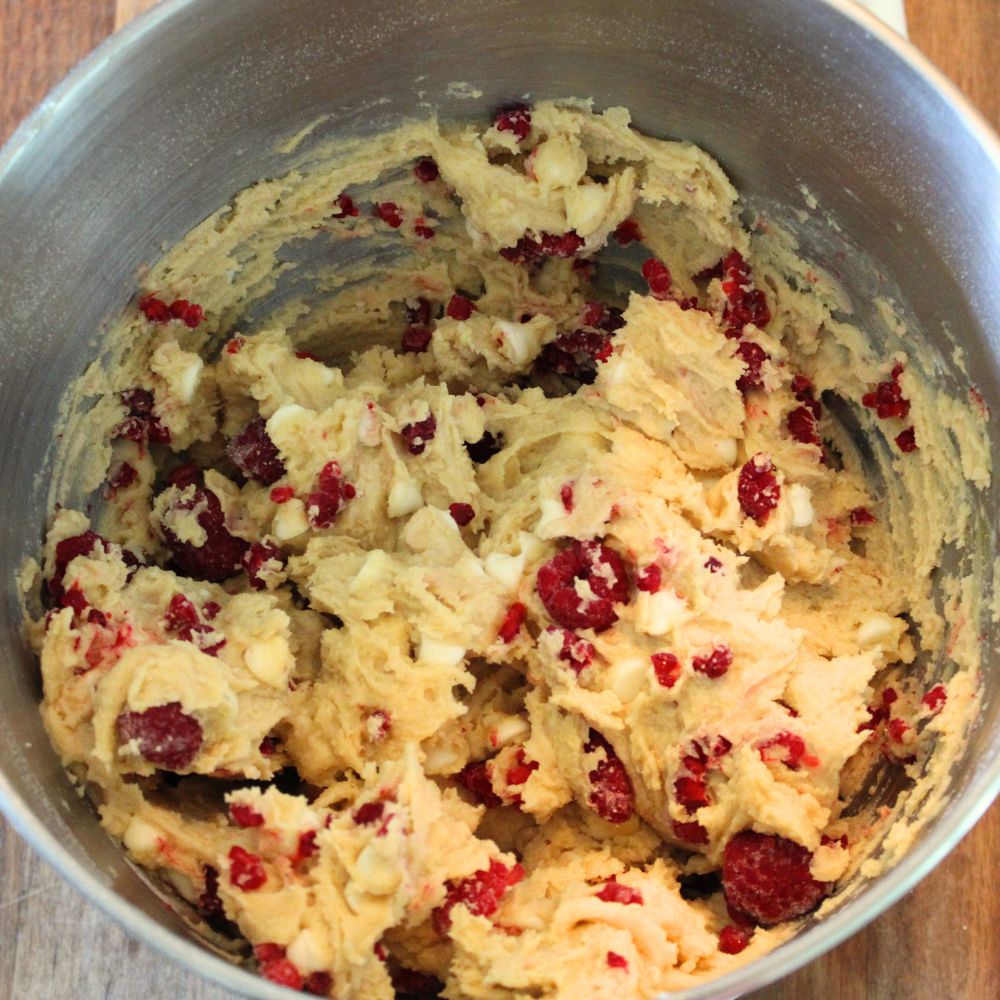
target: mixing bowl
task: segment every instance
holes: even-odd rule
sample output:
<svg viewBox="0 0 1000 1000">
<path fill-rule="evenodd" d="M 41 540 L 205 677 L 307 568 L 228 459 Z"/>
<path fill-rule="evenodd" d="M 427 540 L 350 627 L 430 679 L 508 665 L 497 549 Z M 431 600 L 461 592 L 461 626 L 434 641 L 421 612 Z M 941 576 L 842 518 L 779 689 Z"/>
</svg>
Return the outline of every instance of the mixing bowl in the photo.
<svg viewBox="0 0 1000 1000">
<path fill-rule="evenodd" d="M 996 413 L 1000 407 L 1000 148 L 987 126 L 912 48 L 846 0 L 619 0 L 613 6 L 599 0 L 337 0 L 170 0 L 103 45 L 61 85 L 17 132 L 0 159 L 0 340 L 4 361 L 0 399 L 0 474 L 9 491 L 0 531 L 0 570 L 6 583 L 0 608 L 4 668 L 0 673 L 0 803 L 17 830 L 79 890 L 144 941 L 208 978 L 247 996 L 277 999 L 290 993 L 218 958 L 187 936 L 179 920 L 156 899 L 72 788 L 49 748 L 36 708 L 41 691 L 37 667 L 23 640 L 15 571 L 37 549 L 44 525 L 60 396 L 99 350 L 99 331 L 133 296 L 140 268 L 247 183 L 289 169 L 288 137 L 327 115 L 292 155 L 329 136 L 376 130 L 435 110 L 443 119 L 478 116 L 511 99 L 577 96 L 631 108 L 637 128 L 656 135 L 692 139 L 717 157 L 755 208 L 794 227 L 805 258 L 835 264 L 854 300 L 856 321 L 864 328 L 875 290 L 889 291 L 937 353 L 940 384 L 965 392 L 969 381 L 951 357 L 956 340 L 982 396 Z M 943 811 L 922 829 L 906 858 L 859 890 L 852 900 L 772 954 L 685 995 L 689 998 L 732 997 L 775 980 L 835 945 L 898 899 L 945 855 L 982 814 L 1000 787 L 1000 670 L 984 672 L 982 714 L 954 771 Z M 982 552 L 995 552 L 1000 496 L 995 482 L 978 513 Z M 1000 468 L 1000 434 L 992 417 L 993 465 Z M 822 210 L 796 215 L 814 196 Z"/>
</svg>

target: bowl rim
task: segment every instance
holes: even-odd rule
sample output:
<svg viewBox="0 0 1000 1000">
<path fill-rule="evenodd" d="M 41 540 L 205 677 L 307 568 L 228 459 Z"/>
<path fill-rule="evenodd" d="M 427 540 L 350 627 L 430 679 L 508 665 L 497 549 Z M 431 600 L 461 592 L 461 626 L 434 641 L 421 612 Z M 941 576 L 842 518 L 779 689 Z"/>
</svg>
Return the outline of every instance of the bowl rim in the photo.
<svg viewBox="0 0 1000 1000">
<path fill-rule="evenodd" d="M 780 980 L 840 944 L 882 914 L 936 867 L 971 829 L 1000 794 L 1000 751 L 996 753 L 949 809 L 949 823 L 936 816 L 925 839 L 913 847 L 866 892 L 808 930 L 748 964 L 691 989 L 661 994 L 674 1000 L 716 1000 L 731 998 Z M 71 885 L 125 931 L 170 960 L 221 987 L 258 1000 L 285 1000 L 302 994 L 266 980 L 210 952 L 193 938 L 164 927 L 103 883 L 60 843 L 0 770 L 0 809 L 14 830 Z M 14 131 L 0 152 L 0 185 L 28 145 L 65 103 L 107 64 L 168 20 L 202 0 L 163 0 L 103 40 L 56 85 Z M 985 118 L 954 85 L 908 40 L 855 0 L 793 0 L 796 6 L 828 7 L 868 33 L 942 97 L 951 112 L 1000 173 L 1000 138 Z"/>
</svg>

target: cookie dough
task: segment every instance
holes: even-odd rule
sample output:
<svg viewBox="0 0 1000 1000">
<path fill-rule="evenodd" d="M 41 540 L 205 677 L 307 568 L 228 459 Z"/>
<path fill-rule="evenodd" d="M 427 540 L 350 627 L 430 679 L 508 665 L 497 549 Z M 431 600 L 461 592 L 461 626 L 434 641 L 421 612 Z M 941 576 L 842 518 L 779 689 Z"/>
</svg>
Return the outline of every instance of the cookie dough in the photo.
<svg viewBox="0 0 1000 1000">
<path fill-rule="evenodd" d="M 956 578 L 951 609 L 936 609 L 926 577 L 971 517 L 915 509 L 907 497 L 949 490 L 953 512 L 990 477 L 982 421 L 972 407 L 937 405 L 910 350 L 877 351 L 848 318 L 845 295 L 829 275 L 800 261 L 776 224 L 741 225 L 738 195 L 718 164 L 697 147 L 638 134 L 624 110 L 549 103 L 503 109 L 491 125 L 445 128 L 428 121 L 339 148 L 326 163 L 248 188 L 154 266 L 109 341 L 112 358 L 85 375 L 66 441 L 89 444 L 66 462 L 85 486 L 103 480 L 101 511 L 93 518 L 63 505 L 52 519 L 41 567 L 44 609 L 30 626 L 44 677 L 43 721 L 63 762 L 95 792 L 102 822 L 137 862 L 180 897 L 200 930 L 277 982 L 340 1000 L 424 993 L 457 999 L 649 997 L 713 978 L 776 947 L 863 862 L 887 825 L 844 805 L 878 754 L 915 776 L 953 759 L 975 707 L 976 644 L 967 640 L 978 597 Z M 952 679 L 931 685 L 914 665 L 918 647 L 950 655 Z M 303 247 L 330 262 L 307 297 Z M 867 448 L 834 415 L 847 406 Z"/>
</svg>

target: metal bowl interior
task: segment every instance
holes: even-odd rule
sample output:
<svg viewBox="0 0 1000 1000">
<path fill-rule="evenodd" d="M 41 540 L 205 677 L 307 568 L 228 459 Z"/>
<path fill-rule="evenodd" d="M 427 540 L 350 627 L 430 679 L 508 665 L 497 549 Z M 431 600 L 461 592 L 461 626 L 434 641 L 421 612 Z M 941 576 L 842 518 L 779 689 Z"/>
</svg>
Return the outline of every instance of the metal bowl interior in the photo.
<svg viewBox="0 0 1000 1000">
<path fill-rule="evenodd" d="M 12 486 L 0 532 L 0 563 L 6 583 L 0 608 L 4 668 L 0 673 L 0 804 L 18 830 L 83 893 L 143 940 L 208 978 L 249 997 L 276 998 L 293 995 L 211 955 L 159 903 L 73 790 L 48 745 L 36 708 L 40 693 L 37 667 L 21 636 L 21 608 L 13 577 L 24 558 L 35 553 L 44 527 L 59 399 L 99 350 L 99 330 L 130 301 L 140 268 L 249 182 L 288 170 L 278 144 L 322 115 L 329 116 L 315 138 L 380 130 L 414 116 L 475 117 L 516 98 L 591 97 L 598 107 L 625 105 L 639 128 L 657 136 L 687 138 L 715 154 L 743 193 L 778 219 L 802 204 L 804 183 L 840 228 L 838 234 L 820 219 L 797 228 L 804 256 L 822 262 L 843 251 L 841 270 L 863 326 L 878 273 L 891 276 L 900 303 L 941 359 L 937 376 L 959 391 L 965 378 L 950 361 L 953 337 L 965 351 L 967 368 L 994 414 L 1000 404 L 1000 147 L 988 128 L 912 49 L 848 0 L 619 0 L 612 14 L 601 0 L 470 0 L 460 5 L 438 0 L 338 0 L 169 0 L 100 48 L 61 85 L 20 129 L 0 158 L 0 302 L 2 478 Z M 907 856 L 842 908 L 767 957 L 684 995 L 691 999 L 731 997 L 773 981 L 838 943 L 903 895 L 955 845 L 1000 790 L 1000 671 L 985 674 L 982 713 L 940 816 L 925 827 Z M 995 552 L 1000 490 L 996 483 L 982 500 L 983 545 Z M 995 415 L 991 424 L 994 467 L 1000 467 L 1000 436 Z"/>
</svg>

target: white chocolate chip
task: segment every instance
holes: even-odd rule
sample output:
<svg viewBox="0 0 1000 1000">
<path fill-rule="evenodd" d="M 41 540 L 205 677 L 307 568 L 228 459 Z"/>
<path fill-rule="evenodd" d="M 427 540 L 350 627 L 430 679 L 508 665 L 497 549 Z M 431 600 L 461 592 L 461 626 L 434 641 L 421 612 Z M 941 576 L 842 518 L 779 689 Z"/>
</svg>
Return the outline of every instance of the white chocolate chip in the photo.
<svg viewBox="0 0 1000 1000">
<path fill-rule="evenodd" d="M 540 507 L 541 515 L 535 530 L 539 537 L 544 538 L 560 537 L 566 534 L 564 529 L 567 513 L 561 500 L 549 497 L 541 500 Z"/>
<path fill-rule="evenodd" d="M 557 188 L 572 188 L 577 184 L 586 171 L 587 157 L 583 150 L 564 136 L 556 134 L 538 145 L 532 155 L 532 171 L 541 189 L 545 191 Z"/>
<path fill-rule="evenodd" d="M 568 226 L 585 239 L 595 232 L 605 220 L 612 195 L 611 191 L 603 185 L 587 182 L 565 191 L 564 196 Z"/>
<path fill-rule="evenodd" d="M 738 443 L 736 438 L 719 438 L 712 441 L 710 454 L 716 461 L 715 468 L 732 467 L 736 462 L 738 455 Z"/>
<path fill-rule="evenodd" d="M 448 668 L 456 666 L 464 660 L 467 651 L 466 647 L 432 638 L 421 633 L 418 661 L 431 666 Z"/>
<path fill-rule="evenodd" d="M 165 839 L 163 831 L 138 816 L 134 816 L 130 821 L 123 836 L 123 843 L 129 852 L 140 857 L 147 857 L 157 854 L 161 844 Z"/>
<path fill-rule="evenodd" d="M 460 769 L 463 763 L 450 748 L 436 747 L 426 751 L 424 767 L 427 774 L 451 774 Z"/>
<path fill-rule="evenodd" d="M 388 578 L 392 571 L 393 564 L 392 560 L 384 550 L 376 549 L 369 552 L 361 566 L 349 584 L 350 593 L 357 594 L 373 587 L 381 586 Z"/>
<path fill-rule="evenodd" d="M 497 320 L 494 327 L 501 332 L 502 340 L 500 353 L 515 366 L 521 366 L 528 362 L 534 356 L 533 351 L 537 353 L 538 345 L 538 338 L 534 331 L 527 329 L 525 325 L 509 321 Z"/>
<path fill-rule="evenodd" d="M 649 659 L 641 656 L 634 656 L 620 658 L 614 662 L 604 674 L 607 684 L 623 703 L 627 703 L 633 700 L 642 690 L 648 686 L 648 675 Z"/>
<path fill-rule="evenodd" d="M 486 574 L 510 592 L 516 589 L 523 575 L 525 566 L 525 559 L 523 555 L 515 556 L 502 553 L 492 553 L 483 560 L 483 564 Z"/>
<path fill-rule="evenodd" d="M 364 848 L 358 858 L 355 871 L 355 877 L 361 888 L 372 895 L 383 896 L 392 894 L 398 887 L 402 879 L 402 873 L 397 860 L 392 856 L 394 852 L 387 837 L 374 840 Z"/>
<path fill-rule="evenodd" d="M 859 625 L 857 631 L 857 640 L 860 646 L 868 646 L 879 645 L 892 636 L 895 630 L 895 620 L 884 613 L 875 613 Z"/>
<path fill-rule="evenodd" d="M 672 590 L 667 588 L 651 594 L 642 591 L 638 594 L 635 603 L 635 624 L 637 629 L 646 634 L 659 636 L 667 633 L 685 621 L 689 616 L 687 606 L 683 599 Z"/>
<path fill-rule="evenodd" d="M 268 433 L 272 440 L 291 424 L 297 421 L 300 415 L 306 412 L 304 407 L 294 404 L 287 404 L 278 408 L 267 421 L 266 425 Z"/>
<path fill-rule="evenodd" d="M 791 509 L 792 526 L 799 528 L 806 527 L 813 523 L 814 517 L 814 511 L 811 501 L 811 490 L 803 484 L 796 483 L 789 486 L 787 493 Z"/>
<path fill-rule="evenodd" d="M 287 676 L 293 662 L 287 643 L 281 636 L 273 636 L 266 639 L 258 639 L 248 646 L 245 655 L 246 666 L 259 680 L 279 690 L 284 690 L 287 684 Z"/>
<path fill-rule="evenodd" d="M 177 392 L 183 403 L 190 403 L 194 397 L 204 364 L 200 358 L 195 357 L 180 371 L 177 383 Z"/>
<path fill-rule="evenodd" d="M 279 541 L 285 541 L 294 538 L 309 528 L 303 501 L 295 497 L 285 503 L 278 506 L 272 521 L 272 532 Z"/>
<path fill-rule="evenodd" d="M 333 966 L 333 956 L 329 949 L 325 947 L 321 939 L 308 928 L 304 928 L 287 947 L 287 957 L 301 973 L 307 975 L 313 972 L 325 970 Z"/>
<path fill-rule="evenodd" d="M 423 500 L 420 485 L 411 479 L 395 481 L 390 489 L 388 500 L 388 515 L 391 519 L 411 514 L 423 505 Z"/>
<path fill-rule="evenodd" d="M 522 715 L 501 716 L 500 721 L 493 726 L 491 743 L 496 747 L 501 747 L 514 742 L 521 742 L 530 735 L 531 728 L 527 718 Z"/>
</svg>

